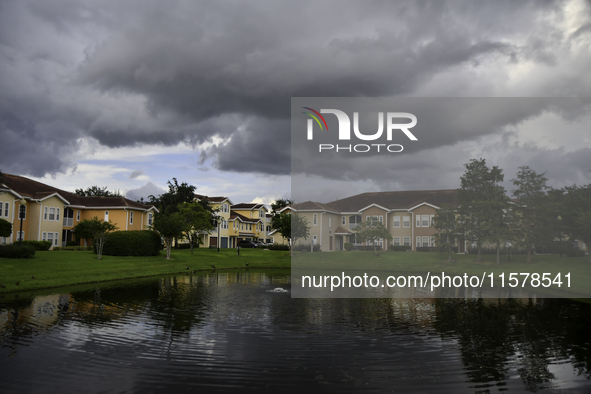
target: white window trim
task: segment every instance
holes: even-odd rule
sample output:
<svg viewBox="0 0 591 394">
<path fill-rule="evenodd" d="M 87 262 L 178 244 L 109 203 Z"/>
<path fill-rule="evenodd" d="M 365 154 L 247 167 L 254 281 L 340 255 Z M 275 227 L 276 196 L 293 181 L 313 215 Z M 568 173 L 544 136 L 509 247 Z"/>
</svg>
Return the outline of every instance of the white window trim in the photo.
<svg viewBox="0 0 591 394">
<path fill-rule="evenodd" d="M 401 237 L 397 236 L 395 237 L 393 237 L 393 241 L 392 241 L 394 246 L 400 246 L 401 244 Z"/>
<path fill-rule="evenodd" d="M 401 226 L 401 220 L 400 222 L 401 217 L 399 216 L 394 216 L 393 219 L 393 228 L 400 228 Z"/>
<path fill-rule="evenodd" d="M 134 212 L 132 211 L 130 211 L 130 223 L 128 224 L 133 225 L 133 220 Z"/>
<path fill-rule="evenodd" d="M 2 204 L 4 204 L 1 200 L 0 203 L 0 217 L 4 216 L 3 215 L 4 209 L 4 205 Z"/>
<path fill-rule="evenodd" d="M 421 215 L 416 215 L 416 227 L 421 227 Z"/>
<path fill-rule="evenodd" d="M 342 226 L 346 226 L 346 216 L 342 216 L 341 222 Z"/>
<path fill-rule="evenodd" d="M 430 227 L 430 224 L 429 215 L 421 215 L 422 220 L 421 221 L 421 227 Z"/>
<path fill-rule="evenodd" d="M 54 241 L 54 246 L 58 246 L 58 244 L 59 236 L 57 232 L 55 232 L 54 235 L 55 236 Z"/>
<path fill-rule="evenodd" d="M 411 246 L 412 248 L 411 237 L 407 236 L 404 237 L 403 237 L 402 241 L 402 245 L 405 245 L 405 241 L 408 240 L 408 245 L 405 246 Z"/>
<path fill-rule="evenodd" d="M 80 210 L 77 210 L 77 214 L 76 219 L 78 221 L 80 221 L 80 214 L 81 214 Z"/>
<path fill-rule="evenodd" d="M 404 216 L 403 215 L 402 220 L 403 218 L 402 223 L 403 228 L 410 228 L 411 218 L 410 216 Z"/>
<path fill-rule="evenodd" d="M 317 226 L 317 215 L 315 212 L 313 215 L 313 226 Z"/>
<path fill-rule="evenodd" d="M 107 222 L 109 221 L 109 215 L 110 213 L 107 209 L 104 214 L 104 221 Z"/>
<path fill-rule="evenodd" d="M 4 216 L 8 218 L 9 216 L 9 206 L 10 206 L 8 202 L 6 202 L 5 205 L 4 212 Z"/>
</svg>

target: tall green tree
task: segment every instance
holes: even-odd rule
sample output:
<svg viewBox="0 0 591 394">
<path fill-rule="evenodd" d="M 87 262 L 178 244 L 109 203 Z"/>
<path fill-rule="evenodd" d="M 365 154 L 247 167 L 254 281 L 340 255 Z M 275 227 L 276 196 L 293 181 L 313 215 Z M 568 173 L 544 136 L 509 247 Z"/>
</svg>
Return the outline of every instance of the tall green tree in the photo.
<svg viewBox="0 0 591 394">
<path fill-rule="evenodd" d="M 271 205 L 271 227 L 274 229 L 279 229 L 282 220 L 278 211 L 288 206 L 293 205 L 293 201 L 289 199 L 276 199 Z"/>
<path fill-rule="evenodd" d="M 95 216 L 89 220 L 84 219 L 72 230 L 77 237 L 83 239 L 92 238 L 94 243 L 97 256 L 97 259 L 102 260 L 102 253 L 104 245 L 107 241 L 109 236 L 113 231 L 117 230 L 117 226 L 109 220 L 110 221 L 104 221 Z"/>
<path fill-rule="evenodd" d="M 550 201 L 547 194 L 548 189 L 547 180 L 543 173 L 539 174 L 527 166 L 522 166 L 517 173 L 516 178 L 511 181 L 516 188 L 512 193 L 515 200 L 513 206 L 515 212 L 514 219 L 514 225 L 518 235 L 517 242 L 522 244 L 527 250 L 527 256 L 526 263 L 531 263 L 531 255 L 536 245 L 547 245 L 552 242 L 556 234 L 551 226 L 552 212 Z"/>
<path fill-rule="evenodd" d="M 161 214 L 168 215 L 179 212 L 179 206 L 184 203 L 192 203 L 195 199 L 195 193 L 196 187 L 185 182 L 179 184 L 177 179 L 173 178 L 171 183 L 170 179 L 167 183 L 168 185 L 168 191 L 160 196 L 156 197 L 152 195 L 148 196 L 149 203 L 155 206 Z M 178 237 L 175 237 L 175 244 L 178 248 Z"/>
<path fill-rule="evenodd" d="M 179 205 L 179 213 L 186 224 L 184 231 L 184 235 L 189 239 L 191 253 L 193 253 L 193 246 L 198 239 L 198 234 L 208 233 L 214 229 L 215 227 L 213 223 L 215 218 L 215 214 L 208 203 L 204 205 L 199 202 L 193 202 L 186 202 Z"/>
<path fill-rule="evenodd" d="M 291 256 L 293 253 L 293 248 L 299 239 L 308 239 L 310 229 L 307 218 L 297 213 L 292 214 L 284 212 L 279 215 L 277 231 L 285 238 L 290 240 L 289 244 Z"/>
<path fill-rule="evenodd" d="M 577 186 L 575 185 L 564 188 L 564 198 L 562 206 L 563 212 L 562 216 L 568 233 L 573 240 L 577 239 L 582 241 L 587 245 L 587 249 L 589 253 L 589 261 L 591 264 L 591 184 L 584 186 Z"/>
<path fill-rule="evenodd" d="M 434 218 L 434 227 L 438 230 L 437 241 L 436 239 L 437 245 L 448 253 L 448 263 L 452 262 L 453 245 L 455 245 L 455 241 L 461 237 L 460 225 L 457 219 L 457 210 L 447 204 L 443 204 L 440 208 L 436 210 Z"/>
<path fill-rule="evenodd" d="M 363 222 L 359 223 L 354 229 L 357 235 L 357 239 L 372 245 L 373 245 L 374 253 L 377 257 L 377 247 L 381 239 L 382 240 L 392 240 L 392 237 L 390 233 L 383 224 L 375 220 L 370 220 Z"/>
<path fill-rule="evenodd" d="M 187 223 L 180 213 L 177 212 L 169 214 L 160 213 L 155 215 L 151 229 L 159 233 L 165 242 L 167 254 L 167 259 L 170 259 L 173 242 L 175 238 L 182 237 L 187 227 Z"/>
<path fill-rule="evenodd" d="M 461 186 L 458 192 L 459 211 L 466 234 L 466 238 L 477 245 L 477 261 L 481 262 L 481 253 L 483 244 L 487 241 L 497 239 L 495 234 L 502 223 L 502 217 L 505 207 L 503 201 L 506 201 L 504 188 L 500 184 L 504 178 L 502 170 L 496 166 L 489 168 L 486 164 L 485 159 L 473 159 L 465 165 L 466 170 L 461 179 Z"/>
<path fill-rule="evenodd" d="M 85 189 L 79 188 L 75 189 L 75 194 L 79 196 L 98 197 L 122 197 L 120 190 L 112 191 L 107 190 L 107 186 L 101 187 L 95 185 Z"/>
</svg>

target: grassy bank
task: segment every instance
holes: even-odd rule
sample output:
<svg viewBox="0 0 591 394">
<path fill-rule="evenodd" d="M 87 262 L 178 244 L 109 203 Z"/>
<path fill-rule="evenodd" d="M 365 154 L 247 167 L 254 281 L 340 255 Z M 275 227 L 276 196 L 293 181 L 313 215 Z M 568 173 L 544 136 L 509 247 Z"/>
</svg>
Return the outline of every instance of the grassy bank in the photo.
<svg viewBox="0 0 591 394">
<path fill-rule="evenodd" d="M 91 252 L 57 251 L 38 251 L 33 259 L 12 259 L 0 258 L 0 285 L 5 285 L 0 290 L 0 294 L 12 292 L 49 288 L 78 284 L 178 273 L 185 273 L 189 271 L 212 270 L 211 264 L 218 269 L 246 268 L 248 262 L 249 268 L 290 268 L 289 252 L 251 249 L 241 249 L 239 257 L 234 249 L 221 249 L 219 253 L 214 249 L 198 249 L 192 254 L 187 250 L 173 250 L 170 260 L 166 260 L 164 251 L 159 256 L 141 257 L 103 256 L 103 260 L 97 260 L 95 255 Z"/>
<path fill-rule="evenodd" d="M 531 264 L 525 264 L 526 255 L 511 255 L 511 262 L 507 262 L 507 256 L 501 256 L 501 265 L 496 265 L 496 255 L 482 255 L 482 262 L 476 262 L 476 255 L 453 254 L 454 263 L 447 263 L 447 254 L 420 252 L 380 252 L 378 256 L 371 252 L 336 252 L 334 253 L 298 253 L 292 262 L 293 267 L 307 269 L 311 268 L 342 271 L 353 270 L 364 270 L 387 271 L 394 273 L 428 273 L 435 274 L 443 272 L 447 275 L 463 275 L 464 273 L 481 277 L 485 271 L 487 276 L 492 273 L 497 287 L 498 275 L 505 272 L 505 288 L 509 287 L 508 282 L 510 273 L 551 273 L 553 279 L 559 272 L 563 275 L 570 272 L 571 284 L 571 293 L 589 293 L 588 289 L 591 282 L 591 265 L 588 261 L 588 257 L 561 257 L 557 255 L 533 255 Z M 523 276 L 518 276 L 520 288 Z M 566 290 L 564 283 L 560 289 Z"/>
</svg>

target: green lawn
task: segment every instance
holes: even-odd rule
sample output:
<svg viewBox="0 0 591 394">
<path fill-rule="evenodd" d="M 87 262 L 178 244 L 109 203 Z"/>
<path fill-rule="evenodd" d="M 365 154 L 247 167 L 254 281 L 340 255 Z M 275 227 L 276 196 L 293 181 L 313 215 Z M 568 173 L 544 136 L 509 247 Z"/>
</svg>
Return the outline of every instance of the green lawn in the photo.
<svg viewBox="0 0 591 394">
<path fill-rule="evenodd" d="M 224 269 L 246 268 L 247 262 L 250 268 L 290 268 L 290 257 L 288 252 L 251 249 L 241 249 L 239 257 L 234 249 L 221 249 L 219 253 L 214 249 L 195 249 L 194 255 L 187 249 L 172 251 L 171 260 L 167 260 L 163 250 L 159 256 L 145 257 L 133 257 L 103 256 L 102 260 L 97 260 L 93 252 L 67 251 L 37 251 L 34 259 L 12 259 L 0 258 L 0 284 L 6 287 L 0 287 L 0 294 L 12 292 L 58 287 L 62 286 L 122 279 L 190 272 L 194 270 L 212 270 L 214 264 L 217 270 Z"/>
<path fill-rule="evenodd" d="M 496 255 L 482 255 L 483 262 L 476 262 L 476 255 L 453 254 L 454 263 L 447 263 L 447 254 L 419 252 L 380 252 L 378 256 L 371 252 L 334 252 L 332 253 L 298 253 L 292 262 L 292 267 L 305 269 L 312 268 L 331 270 L 364 270 L 387 271 L 394 273 L 428 273 L 463 274 L 475 275 L 480 277 L 486 272 L 487 276 L 492 273 L 496 283 L 499 274 L 505 272 L 505 287 L 508 288 L 508 274 L 513 273 L 552 273 L 552 279 L 559 272 L 563 275 L 570 272 L 572 292 L 591 293 L 591 268 L 588 257 L 561 257 L 557 255 L 533 255 L 531 264 L 525 264 L 526 255 L 511 255 L 511 262 L 507 262 L 507 256 L 501 256 L 501 264 L 496 266 Z M 561 288 L 565 290 L 564 283 Z M 518 276 L 520 280 L 524 277 Z"/>
<path fill-rule="evenodd" d="M 0 294 L 12 292 L 57 287 L 78 284 L 170 274 L 212 269 L 210 265 L 215 265 L 217 270 L 230 269 L 245 269 L 248 262 L 250 268 L 291 268 L 289 252 L 251 249 L 242 249 L 239 257 L 234 249 L 209 249 L 201 248 L 191 254 L 189 249 L 173 250 L 171 260 L 165 260 L 165 252 L 153 257 L 127 257 L 105 256 L 100 260 L 91 252 L 57 251 L 37 252 L 34 259 L 10 259 L 0 258 L 0 284 L 6 286 L 0 289 Z M 494 273 L 495 279 L 500 272 L 533 273 L 571 273 L 572 288 L 586 289 L 590 287 L 591 279 L 591 267 L 586 257 L 575 258 L 561 257 L 554 255 L 534 255 L 532 265 L 525 264 L 525 255 L 512 255 L 512 263 L 506 263 L 506 256 L 502 256 L 502 265 L 495 266 L 496 255 L 483 255 L 484 262 L 476 263 L 474 255 L 454 255 L 455 263 L 446 263 L 447 255 L 437 253 L 389 252 L 381 252 L 379 256 L 374 256 L 373 252 L 358 252 L 302 253 L 295 253 L 295 267 L 348 270 L 360 270 L 369 269 L 396 272 L 424 272 L 454 274 L 471 274 L 478 275 Z"/>
</svg>

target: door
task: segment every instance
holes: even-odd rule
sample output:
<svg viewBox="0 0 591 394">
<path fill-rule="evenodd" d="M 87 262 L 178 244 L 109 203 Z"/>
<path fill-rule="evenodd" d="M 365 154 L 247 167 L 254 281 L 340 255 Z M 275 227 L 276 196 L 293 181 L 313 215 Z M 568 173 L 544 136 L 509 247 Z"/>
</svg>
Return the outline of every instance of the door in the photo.
<svg viewBox="0 0 591 394">
<path fill-rule="evenodd" d="M 222 237 L 221 240 L 221 246 L 219 247 L 224 248 L 228 248 L 228 238 L 226 237 Z"/>
</svg>

